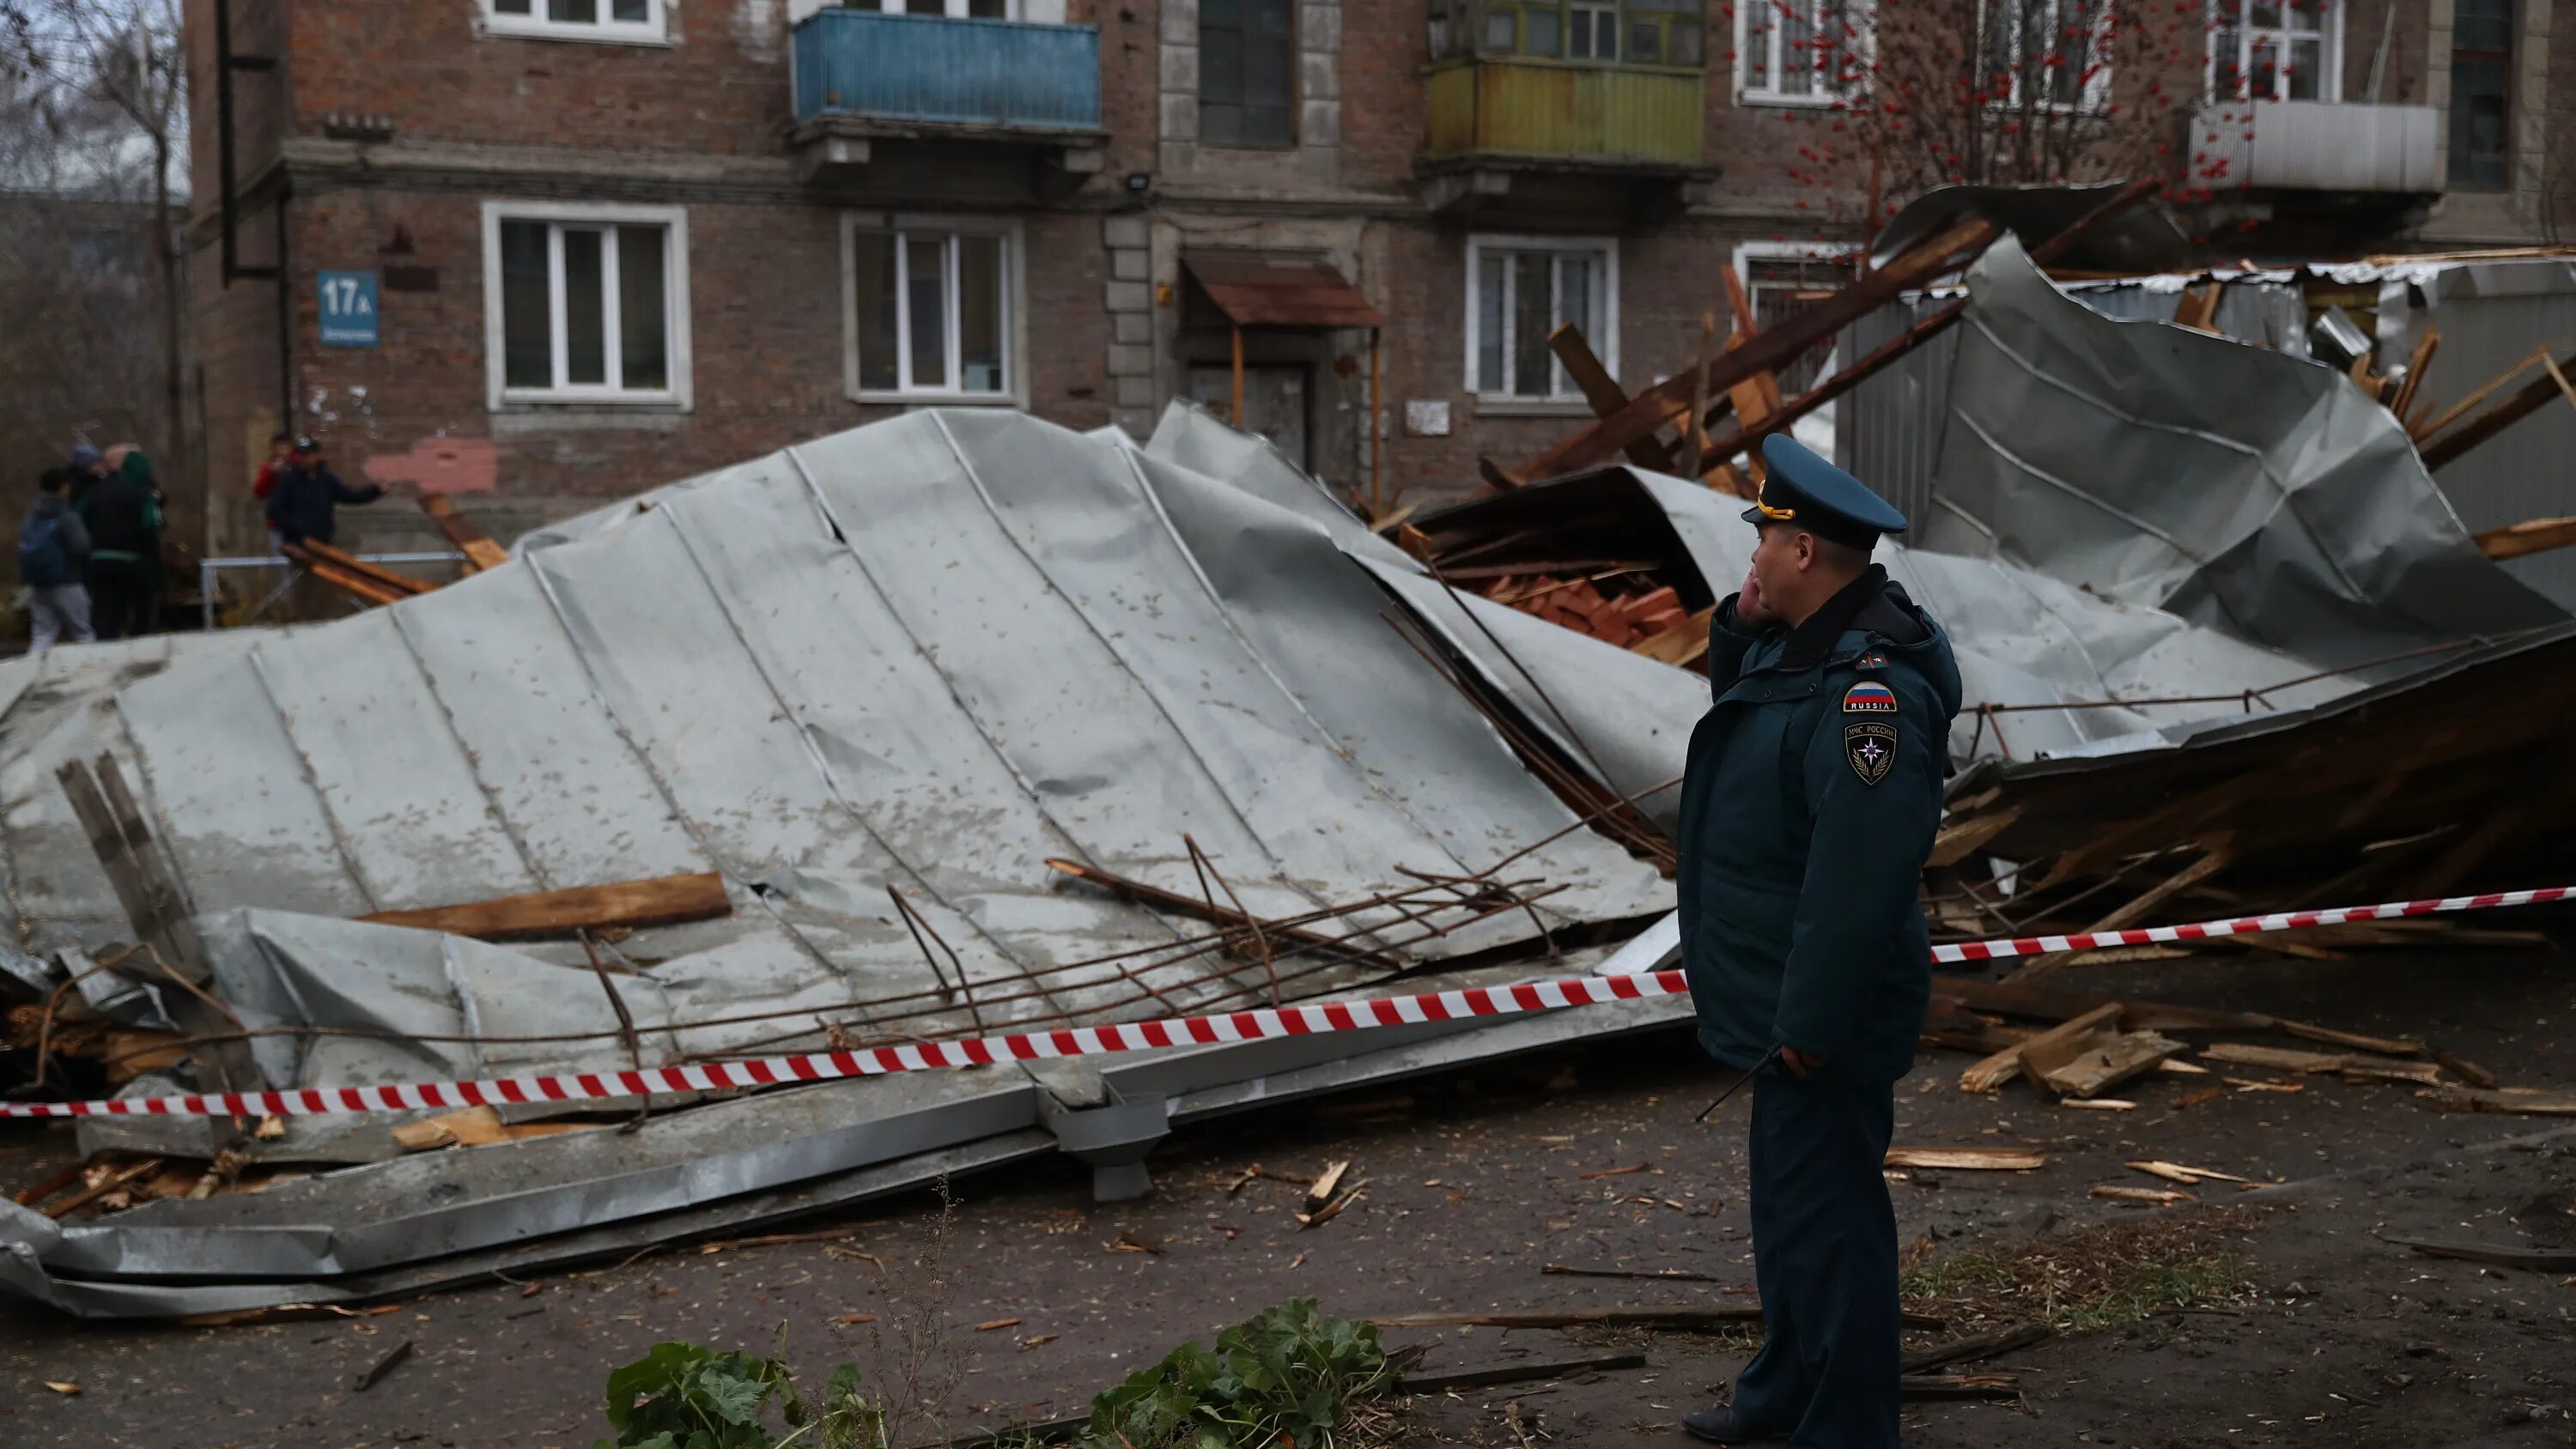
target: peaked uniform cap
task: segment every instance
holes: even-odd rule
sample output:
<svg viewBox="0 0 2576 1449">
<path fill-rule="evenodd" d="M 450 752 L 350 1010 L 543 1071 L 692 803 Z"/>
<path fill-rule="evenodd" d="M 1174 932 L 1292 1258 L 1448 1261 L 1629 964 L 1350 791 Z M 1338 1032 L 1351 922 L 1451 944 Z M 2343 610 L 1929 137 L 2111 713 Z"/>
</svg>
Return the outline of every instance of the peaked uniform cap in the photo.
<svg viewBox="0 0 2576 1449">
<path fill-rule="evenodd" d="M 1870 549 L 1882 534 L 1903 534 L 1909 526 L 1907 518 L 1862 482 L 1785 434 L 1773 434 L 1763 441 L 1766 476 L 1759 501 L 1742 515 L 1749 523 L 1793 522 L 1818 536 L 1856 548 Z"/>
</svg>

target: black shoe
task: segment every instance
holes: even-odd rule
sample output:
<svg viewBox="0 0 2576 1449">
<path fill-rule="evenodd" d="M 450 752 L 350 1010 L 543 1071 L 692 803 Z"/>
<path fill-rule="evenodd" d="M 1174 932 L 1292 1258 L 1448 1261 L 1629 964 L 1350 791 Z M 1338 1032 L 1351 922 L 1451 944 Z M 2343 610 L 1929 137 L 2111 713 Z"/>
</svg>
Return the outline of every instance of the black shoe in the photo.
<svg viewBox="0 0 2576 1449">
<path fill-rule="evenodd" d="M 1698 1439 L 1717 1444 L 1745 1444 L 1780 1438 L 1776 1432 L 1744 1422 L 1731 1407 L 1721 1407 L 1689 1413 L 1681 1422 L 1685 1432 Z"/>
</svg>

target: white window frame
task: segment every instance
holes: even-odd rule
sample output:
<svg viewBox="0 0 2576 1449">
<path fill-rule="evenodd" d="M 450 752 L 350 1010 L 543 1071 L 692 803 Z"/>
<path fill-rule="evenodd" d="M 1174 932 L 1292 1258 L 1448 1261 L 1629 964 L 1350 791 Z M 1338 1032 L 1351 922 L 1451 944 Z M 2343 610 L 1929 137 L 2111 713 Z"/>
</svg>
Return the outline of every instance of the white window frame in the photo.
<svg viewBox="0 0 2576 1449">
<path fill-rule="evenodd" d="M 693 404 L 689 318 L 687 211 L 685 207 L 489 200 L 483 203 L 485 338 L 488 407 L 496 413 L 520 405 L 644 406 L 689 410 Z M 665 282 L 665 325 L 669 387 L 657 390 L 637 390 L 586 384 L 536 389 L 508 385 L 502 268 L 502 223 L 506 221 L 558 224 L 656 224 L 666 229 Z M 560 276 L 561 243 L 550 239 L 555 277 L 550 286 L 551 332 L 560 376 L 566 337 Z M 619 350 L 619 308 L 606 306 L 604 343 L 612 366 L 623 366 Z M 615 297 L 615 246 L 603 247 L 603 288 L 608 297 Z"/>
<path fill-rule="evenodd" d="M 2106 55 L 2099 69 L 2083 83 L 2082 94 L 2074 101 L 2050 101 L 2040 108 L 2053 113 L 2103 114 L 2113 98 L 2114 69 Z M 2085 41 L 2084 57 L 2088 62 L 2101 48 L 2113 19 L 2113 0 L 2093 0 L 2099 8 L 2093 23 L 2095 32 Z M 2019 6 L 2033 4 L 2047 6 L 2053 16 L 2067 0 L 1983 0 L 1978 12 L 1979 45 L 1986 33 L 1985 18 L 1988 9 L 1997 5 Z M 2020 91 L 2024 78 L 2018 65 L 2011 73 L 2011 83 L 2007 95 L 1988 101 L 1989 110 L 2018 111 L 2021 106 Z M 1985 68 L 1980 54 L 1980 72 Z"/>
<path fill-rule="evenodd" d="M 2327 10 L 2320 25 L 2320 70 L 2317 103 L 2340 103 L 2348 4 L 2343 0 L 2321 0 Z M 2285 46 L 2294 32 L 2284 26 L 2258 30 L 2250 24 L 2249 0 L 2211 0 L 2211 10 L 2232 9 L 2237 13 L 2239 44 L 2239 74 L 2244 70 L 2243 62 L 2250 58 L 2253 41 L 2258 34 L 2278 37 Z M 2218 27 L 2212 19 L 2205 44 L 2206 56 L 2204 91 L 2209 100 L 2220 102 L 2287 100 L 2287 96 L 2220 95 L 2218 85 Z M 2283 15 L 2291 13 L 2287 0 L 2283 0 Z M 2276 71 L 2276 92 L 2282 88 Z"/>
<path fill-rule="evenodd" d="M 1620 292 L 1618 243 L 1616 237 L 1473 234 L 1468 238 L 1466 254 L 1464 378 L 1467 390 L 1482 403 L 1506 407 L 1582 404 L 1584 396 L 1555 359 L 1550 362 L 1550 391 L 1543 396 L 1527 396 L 1510 390 L 1481 388 L 1477 372 L 1481 340 L 1481 314 L 1478 291 L 1485 252 L 1519 253 L 1537 251 L 1588 255 L 1596 258 L 1600 290 L 1595 327 L 1584 336 L 1606 371 L 1618 376 Z M 1502 352 L 1507 385 L 1513 352 L 1514 309 L 1507 304 L 1502 310 L 1505 329 Z"/>
<path fill-rule="evenodd" d="M 1864 250 L 1860 244 L 1847 243 L 1756 240 L 1740 242 L 1734 250 L 1731 263 L 1758 321 L 1760 317 L 1759 290 L 1764 285 L 1754 274 L 1753 263 L 1767 259 L 1782 259 L 1803 262 L 1831 262 L 1852 256 Z M 1818 373 L 1817 382 L 1831 376 L 1831 369 Z"/>
<path fill-rule="evenodd" d="M 840 236 L 844 338 L 845 392 L 851 400 L 865 404 L 1027 407 L 1029 395 L 1025 227 L 1017 217 L 965 214 L 848 212 L 843 215 Z M 947 235 L 953 253 L 957 236 L 996 236 L 1003 240 L 1003 388 L 995 393 L 967 392 L 955 388 L 862 388 L 855 241 L 861 231 L 877 233 L 937 233 Z M 953 284 L 944 300 L 949 376 L 961 379 L 960 291 Z M 898 310 L 898 380 L 910 369 L 910 309 Z M 899 274 L 909 264 L 902 247 L 897 248 Z M 899 280 L 898 299 L 905 294 Z"/>
<path fill-rule="evenodd" d="M 487 33 L 491 35 L 594 43 L 640 45 L 671 45 L 668 29 L 669 0 L 645 0 L 648 15 L 644 22 L 620 22 L 609 18 L 614 0 L 596 0 L 602 18 L 593 22 L 557 22 L 546 17 L 550 0 L 530 0 L 528 15 L 501 13 L 495 0 L 478 0 Z"/>
<path fill-rule="evenodd" d="M 1005 20 L 1022 23 L 1061 24 L 1065 22 L 1066 0 L 1007 0 Z M 836 6 L 839 0 L 790 0 L 789 17 L 791 23 L 801 20 L 820 10 Z M 967 15 L 969 0 L 943 0 L 945 18 L 973 18 Z M 899 7 L 903 0 L 890 0 Z"/>
<path fill-rule="evenodd" d="M 1783 28 L 1775 23 L 1766 32 L 1765 74 L 1771 83 L 1756 87 L 1748 81 L 1751 59 L 1750 20 L 1751 6 L 1771 4 L 1771 0 L 1741 0 L 1735 5 L 1733 83 L 1737 103 L 1771 106 L 1827 108 L 1850 99 L 1855 89 L 1833 83 L 1808 93 L 1781 90 L 1777 83 L 1787 59 L 1787 42 Z M 1841 0 L 1858 34 L 1858 49 L 1864 62 L 1875 53 L 1875 6 L 1867 0 Z M 1791 0 L 1807 9 L 1811 34 L 1827 0 Z"/>
</svg>

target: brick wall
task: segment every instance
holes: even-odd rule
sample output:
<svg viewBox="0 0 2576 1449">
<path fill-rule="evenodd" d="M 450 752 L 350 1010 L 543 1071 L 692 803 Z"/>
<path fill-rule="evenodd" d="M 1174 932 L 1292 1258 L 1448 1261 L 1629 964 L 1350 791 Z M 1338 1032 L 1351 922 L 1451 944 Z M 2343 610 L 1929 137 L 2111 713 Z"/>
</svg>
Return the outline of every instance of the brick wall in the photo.
<svg viewBox="0 0 2576 1449">
<path fill-rule="evenodd" d="M 1385 242 L 1389 279 L 1381 305 L 1391 318 L 1385 338 L 1385 405 L 1396 422 L 1387 442 L 1387 484 L 1415 497 L 1454 496 L 1480 489 L 1479 455 L 1513 468 L 1588 425 L 1590 413 L 1576 405 L 1549 417 L 1481 415 L 1465 378 L 1465 256 L 1468 233 L 1460 229 L 1392 227 Z M 1687 221 L 1620 236 L 1620 382 L 1631 395 L 1690 365 L 1700 346 L 1702 312 L 1716 310 L 1721 334 L 1728 324 L 1717 271 L 1739 243 L 1767 236 L 1715 221 Z M 1410 399 L 1448 402 L 1454 426 L 1449 437 L 1410 437 L 1403 430 L 1404 403 Z"/>
<path fill-rule="evenodd" d="M 296 292 L 298 426 L 324 440 L 349 481 L 435 480 L 500 537 L 616 497 L 890 415 L 895 409 L 857 403 L 846 396 L 839 208 L 695 203 L 688 206 L 692 409 L 515 405 L 497 415 L 487 408 L 481 197 L 382 188 L 347 188 L 297 200 L 292 209 L 298 270 L 403 266 L 435 277 L 435 291 L 384 292 L 378 349 L 319 348 L 316 295 L 308 284 Z M 1045 213 L 1026 218 L 1029 397 L 1035 414 L 1080 429 L 1107 421 L 1095 219 Z M 406 504 L 350 514 L 351 533 L 367 548 L 428 539 L 427 527 Z"/>
<path fill-rule="evenodd" d="M 299 134 L 317 133 L 328 114 L 372 114 L 391 118 L 397 138 L 713 155 L 778 155 L 791 104 L 783 0 L 683 0 L 668 7 L 669 45 L 608 44 L 484 33 L 477 0 L 294 0 L 289 50 L 295 122 Z"/>
</svg>

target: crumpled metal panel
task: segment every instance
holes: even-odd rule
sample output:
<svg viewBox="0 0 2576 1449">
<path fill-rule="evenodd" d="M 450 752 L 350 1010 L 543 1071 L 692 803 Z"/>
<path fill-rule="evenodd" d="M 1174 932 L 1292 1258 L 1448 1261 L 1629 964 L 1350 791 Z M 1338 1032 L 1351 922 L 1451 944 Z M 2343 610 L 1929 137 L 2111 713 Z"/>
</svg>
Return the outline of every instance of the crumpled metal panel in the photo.
<svg viewBox="0 0 2576 1449">
<path fill-rule="evenodd" d="M 1291 913 L 1412 884 L 1398 867 L 1463 874 L 1527 850 L 1512 872 L 1565 887 L 1537 908 L 1541 923 L 1628 921 L 1666 908 L 1669 885 L 1577 818 L 1389 625 L 1405 608 L 1354 556 L 1401 558 L 1355 525 L 1263 500 L 1291 485 L 1267 473 L 1254 489 L 1009 413 L 919 413 L 674 485 L 523 542 L 514 565 L 349 621 L 168 645 L 130 676 L 98 659 L 58 692 L 34 669 L 1 674 L 0 776 L 11 796 L 0 830 L 13 890 L 42 889 L 34 934 L 117 935 L 124 927 L 44 762 L 108 751 L 130 766 L 201 921 L 219 986 L 250 1028 L 330 1028 L 255 1037 L 254 1057 L 275 1086 L 310 1086 L 618 1066 L 630 1057 L 600 974 L 576 946 L 502 947 L 343 919 L 364 912 L 708 868 L 724 872 L 738 909 L 730 919 L 644 931 L 605 950 L 642 1059 L 819 1045 L 829 1020 L 856 1032 L 947 1034 L 1082 1014 L 1104 1019 L 1191 1010 L 1262 988 L 1261 963 L 1228 959 L 1144 966 L 1091 958 L 1167 949 L 1206 930 L 1079 888 L 1058 891 L 1047 858 L 1070 857 L 1197 896 L 1186 834 L 1256 911 Z M 627 1137 L 601 1131 L 370 1163 L 247 1196 L 150 1204 L 95 1224 L 42 1232 L 0 1214 L 0 1282 L 83 1313 L 181 1312 L 282 1299 L 226 1278 L 292 1280 L 298 1301 L 324 1300 L 427 1259 L 757 1196 L 982 1139 L 1013 1139 L 1037 1119 L 1029 1075 L 1012 1068 L 867 1082 L 690 1107 Z M 1631 693 L 1584 725 L 1636 775 L 1677 773 L 1697 690 Z M 391 1118 L 297 1121 L 281 1157 L 381 1157 Z M 1612 676 L 1655 667 L 1604 646 L 1553 640 L 1536 667 L 1573 700 L 1593 665 Z M 1420 962 L 1529 940 L 1538 923 L 1507 912 L 1398 954 Z M 1178 1077 L 1218 1091 L 1285 1057 L 1219 1048 Z M 891 888 L 956 950 L 962 980 L 933 969 L 893 906 Z M 1298 997 L 1365 985 L 1371 969 L 1335 962 L 1288 979 Z M 34 841 L 84 870 L 29 874 Z M 165 1289 L 122 1280 L 149 1273 L 201 1280 Z"/>
<path fill-rule="evenodd" d="M 2425 470 L 2399 422 L 2332 369 L 2177 327 L 2110 320 L 2059 292 L 2009 239 L 1990 249 L 1972 271 L 1930 516 L 1917 521 L 1917 548 L 2011 561 L 2118 602 L 2157 608 L 2255 642 L 2339 664 L 2553 624 L 2567 615 L 2483 556 Z"/>
</svg>

